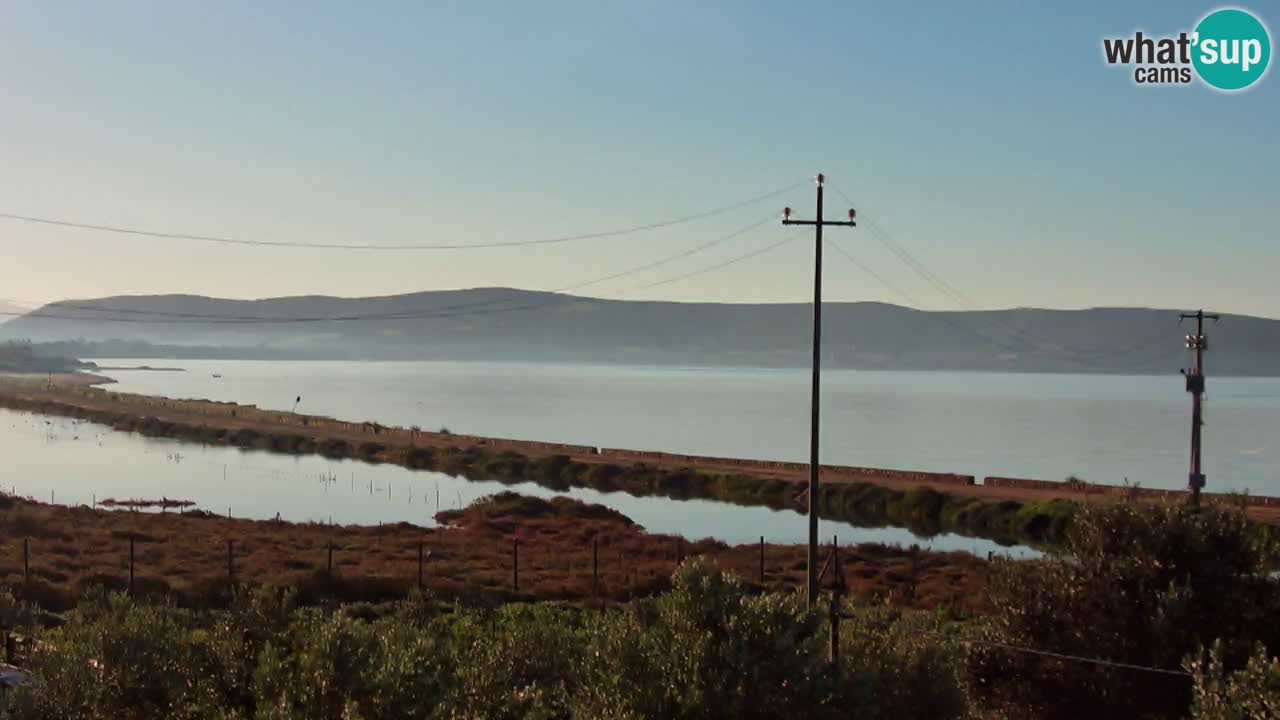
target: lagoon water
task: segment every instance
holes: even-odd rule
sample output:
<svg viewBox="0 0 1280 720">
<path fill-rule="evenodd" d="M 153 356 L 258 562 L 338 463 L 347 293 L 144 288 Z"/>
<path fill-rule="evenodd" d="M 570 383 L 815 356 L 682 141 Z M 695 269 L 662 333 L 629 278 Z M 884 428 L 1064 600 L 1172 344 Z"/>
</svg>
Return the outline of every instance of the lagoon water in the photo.
<svg viewBox="0 0 1280 720">
<path fill-rule="evenodd" d="M 482 496 L 508 489 L 535 496 L 565 495 L 617 509 L 652 532 L 677 534 L 694 539 L 710 537 L 733 543 L 753 543 L 762 535 L 771 543 L 800 543 L 805 539 L 807 520 L 800 513 L 698 500 L 682 501 L 581 489 L 556 492 L 529 482 L 515 485 L 472 481 L 443 474 L 311 455 L 296 456 L 153 439 L 86 422 L 0 409 L 0 457 L 4 458 L 0 481 L 4 491 L 60 504 L 87 505 L 109 498 L 178 499 L 195 501 L 200 509 L 262 520 L 280 515 L 284 520 L 366 524 L 403 521 L 431 527 L 436 510 L 459 508 Z M 823 538 L 837 535 L 841 543 L 878 542 L 953 550 L 1023 556 L 1035 553 L 1025 548 L 1004 548 L 990 541 L 953 535 L 919 538 L 899 528 L 855 528 L 845 523 L 822 522 Z"/>
<path fill-rule="evenodd" d="M 103 365 L 178 366 L 186 372 L 106 372 L 120 382 L 108 389 L 173 396 L 238 401 L 288 411 L 300 395 L 299 412 L 504 437 L 702 454 L 807 461 L 809 376 L 806 370 L 669 368 L 583 365 L 424 362 L 102 361 Z M 1055 479 L 1074 475 L 1093 482 L 1135 482 L 1147 487 L 1178 488 L 1186 484 L 1190 400 L 1176 369 L 1166 376 L 1123 376 L 1027 374 L 831 371 L 823 373 L 823 462 L 894 468 Z M 1210 490 L 1280 494 L 1280 378 L 1208 378 L 1204 459 Z"/>
<path fill-rule="evenodd" d="M 180 366 L 184 372 L 105 371 L 119 382 L 107 389 L 178 397 L 229 400 L 289 411 L 300 395 L 299 412 L 476 434 L 639 449 L 803 461 L 807 458 L 808 376 L 804 370 L 716 369 L 483 363 L 183 361 L 159 360 L 98 361 L 100 365 Z M 1150 377 L 832 371 L 824 374 L 823 461 L 884 467 L 1060 479 L 1072 474 L 1096 482 L 1137 482 L 1150 487 L 1180 487 L 1184 484 L 1189 402 L 1180 376 Z M 430 526 L 434 513 L 510 487 L 395 467 L 147 439 L 83 422 L 0 410 L 0 484 L 24 495 L 78 504 L 110 496 L 190 499 L 204 509 L 247 517 L 363 523 L 407 521 Z M 1206 468 L 1211 490 L 1241 490 L 1280 495 L 1280 480 L 1274 472 L 1280 452 L 1280 378 L 1210 378 L 1205 435 Z M 562 494 L 613 507 L 653 531 L 746 544 L 763 535 L 772 543 L 803 542 L 806 530 L 802 514 L 704 501 L 678 501 L 575 489 Z M 860 528 L 824 521 L 822 536 L 839 535 L 841 542 L 914 543 L 941 549 L 1008 552 L 991 542 L 951 535 L 922 539 L 901 528 Z M 557 494 L 531 483 L 509 488 L 538 497 Z"/>
</svg>

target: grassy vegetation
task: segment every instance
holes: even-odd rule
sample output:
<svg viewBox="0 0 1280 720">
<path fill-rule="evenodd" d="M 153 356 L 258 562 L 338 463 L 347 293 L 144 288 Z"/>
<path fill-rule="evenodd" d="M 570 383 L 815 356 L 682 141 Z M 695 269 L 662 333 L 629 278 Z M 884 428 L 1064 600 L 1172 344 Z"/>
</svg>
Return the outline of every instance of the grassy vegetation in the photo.
<svg viewBox="0 0 1280 720">
<path fill-rule="evenodd" d="M 982 611 L 906 610 L 858 600 L 841 606 L 840 664 L 829 664 L 826 613 L 809 613 L 795 591 L 764 592 L 698 558 L 682 564 L 660 594 L 609 607 L 517 602 L 494 606 L 439 602 L 428 593 L 393 602 L 307 606 L 291 591 L 240 592 L 222 609 L 187 609 L 94 590 L 55 628 L 39 628 L 29 605 L 0 591 L 0 626 L 37 632 L 39 642 L 23 663 L 39 681 L 0 698 L 0 718 L 309 718 L 671 718 L 707 720 L 790 717 L 939 719 L 1154 719 L 1233 720 L 1274 717 L 1280 708 L 1280 669 L 1267 650 L 1280 646 L 1280 582 L 1269 572 L 1278 551 L 1273 539 L 1234 510 L 1173 508 L 1117 503 L 1086 507 L 1072 525 L 1063 554 L 1034 561 L 999 561 L 988 591 L 991 603 Z M 460 521 L 490 523 L 509 516 L 557 516 L 557 504 L 505 496 L 457 515 Z M 564 502 L 583 522 L 603 512 Z"/>
<path fill-rule="evenodd" d="M 807 615 L 797 594 L 756 595 L 732 576 L 692 561 L 675 574 L 670 592 L 626 607 L 598 610 L 556 605 L 511 604 L 489 611 L 441 605 L 425 595 L 385 606 L 351 605 L 336 609 L 299 607 L 291 594 L 257 593 L 239 596 L 226 610 L 194 611 L 136 601 L 120 594 L 92 593 L 60 628 L 42 633 L 42 643 L 26 665 L 41 681 L 0 698 L 0 717 L 38 720 L 164 718 L 305 718 L 309 720 L 435 718 L 778 718 L 806 706 L 808 718 L 961 718 L 967 709 L 967 690 L 953 668 L 963 665 L 964 649 L 956 643 L 923 654 L 904 640 L 914 628 L 942 626 L 944 618 L 869 610 L 857 621 L 876 631 L 850 634 L 844 648 L 847 670 L 828 672 L 825 634 L 818 618 Z M 928 677 L 928 687 L 913 689 L 912 683 Z"/>
</svg>

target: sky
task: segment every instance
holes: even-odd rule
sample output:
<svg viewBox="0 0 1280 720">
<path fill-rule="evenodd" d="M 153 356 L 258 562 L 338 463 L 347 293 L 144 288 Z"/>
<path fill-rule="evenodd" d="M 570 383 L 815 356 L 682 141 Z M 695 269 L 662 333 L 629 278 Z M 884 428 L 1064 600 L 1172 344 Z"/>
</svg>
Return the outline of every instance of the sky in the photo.
<svg viewBox="0 0 1280 720">
<path fill-rule="evenodd" d="M 0 0 L 0 212 L 173 232 L 286 242 L 357 244 L 469 244 L 547 238 L 655 223 L 737 203 L 794 184 L 786 193 L 734 211 L 657 230 L 521 248 L 394 252 L 227 246 L 0 221 L 0 302 L 32 303 L 109 295 L 179 292 L 248 298 L 306 294 L 367 295 L 485 286 L 558 289 L 677 254 L 791 207 L 801 217 L 813 217 L 813 174 L 826 173 L 828 217 L 843 217 L 846 193 L 860 212 L 962 297 L 942 293 L 904 263 L 868 227 L 829 229 L 827 235 L 898 291 L 829 251 L 825 279 L 826 299 L 905 302 L 932 309 L 1124 306 L 1198 308 L 1280 317 L 1277 232 L 1280 79 L 1274 71 L 1246 93 L 1222 94 L 1203 86 L 1141 87 L 1102 59 L 1101 38 L 1189 30 L 1214 4 L 1189 2 L 975 3 L 544 0 L 540 2 L 205 2 Z M 583 295 L 692 301 L 791 302 L 811 298 L 813 238 L 799 239 L 724 268 L 649 288 L 640 287 L 730 260 L 795 233 L 772 223 L 663 266 L 582 289 Z M 1280 3 L 1245 6 L 1280 28 Z"/>
</svg>

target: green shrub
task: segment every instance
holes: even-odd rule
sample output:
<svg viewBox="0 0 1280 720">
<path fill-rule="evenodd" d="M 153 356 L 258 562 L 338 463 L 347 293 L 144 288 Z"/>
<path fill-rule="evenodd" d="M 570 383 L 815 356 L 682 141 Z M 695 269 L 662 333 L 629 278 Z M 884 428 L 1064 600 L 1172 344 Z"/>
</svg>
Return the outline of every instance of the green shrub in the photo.
<svg viewBox="0 0 1280 720">
<path fill-rule="evenodd" d="M 549 605 L 509 605 L 500 608 L 489 617 L 474 613 L 462 616 L 453 626 L 454 655 L 457 659 L 457 681 L 449 694 L 448 705 L 458 709 L 461 716 L 494 719 L 551 718 L 566 717 L 571 696 L 578 681 L 574 670 L 582 664 L 583 634 L 577 611 Z"/>
<path fill-rule="evenodd" d="M 847 672 L 861 677 L 869 683 L 872 701 L 883 717 L 891 717 L 897 720 L 929 720 L 967 717 L 972 707 L 967 675 L 965 671 L 968 646 L 951 632 L 951 621 L 939 613 L 906 613 L 890 608 L 863 608 L 853 612 L 841 628 L 842 662 Z"/>
<path fill-rule="evenodd" d="M 1193 720 L 1249 720 L 1280 717 L 1280 666 L 1274 658 L 1270 658 L 1262 645 L 1257 646 L 1244 667 L 1236 672 L 1228 672 L 1225 667 L 1221 643 L 1215 643 L 1207 658 L 1197 658 L 1187 663 L 1187 669 L 1193 676 L 1191 716 Z"/>
<path fill-rule="evenodd" d="M 1040 561 L 996 563 L 989 582 L 992 638 L 1015 645 L 1159 668 L 1178 668 L 1186 657 L 1222 638 L 1221 653 L 1228 670 L 1243 668 L 1257 642 L 1280 648 L 1280 627 L 1273 621 L 1280 611 L 1280 583 L 1269 574 L 1278 557 L 1272 535 L 1237 511 L 1117 503 L 1087 506 L 1075 512 L 1064 548 Z M 978 670 L 993 698 L 1017 708 L 1036 708 L 1045 718 L 1185 716 L 1191 701 L 1191 686 L 1183 676 L 1113 669 L 991 650 L 982 657 Z"/>
</svg>

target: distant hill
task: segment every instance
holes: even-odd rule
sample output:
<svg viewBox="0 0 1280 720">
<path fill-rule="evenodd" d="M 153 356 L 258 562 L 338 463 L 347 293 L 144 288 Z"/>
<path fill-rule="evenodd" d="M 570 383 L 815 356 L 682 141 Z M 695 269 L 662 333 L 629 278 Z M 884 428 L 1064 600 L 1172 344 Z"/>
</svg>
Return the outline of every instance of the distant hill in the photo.
<svg viewBox="0 0 1280 720">
<path fill-rule="evenodd" d="M 196 346 L 179 352 L 269 358 L 498 360 L 785 367 L 808 365 L 811 310 L 807 304 L 735 304 L 620 301 L 500 288 L 485 288 L 362 298 L 315 296 L 236 300 L 184 295 L 126 296 L 53 303 L 0 326 L 0 339 L 106 342 Z M 824 362 L 829 367 L 891 369 L 1050 372 L 1173 373 L 1187 363 L 1176 311 L 1140 308 L 1101 308 L 1082 310 L 1015 309 L 994 311 L 931 312 L 878 303 L 829 303 L 824 306 Z M 1227 314 L 1212 330 L 1208 366 L 1212 374 L 1280 375 L 1280 320 Z M 152 350 L 133 344 L 135 358 Z"/>
</svg>

